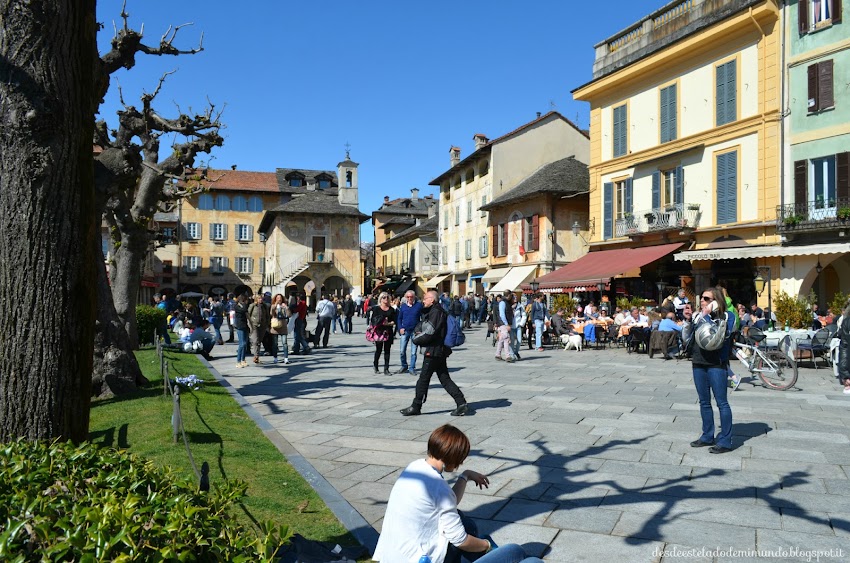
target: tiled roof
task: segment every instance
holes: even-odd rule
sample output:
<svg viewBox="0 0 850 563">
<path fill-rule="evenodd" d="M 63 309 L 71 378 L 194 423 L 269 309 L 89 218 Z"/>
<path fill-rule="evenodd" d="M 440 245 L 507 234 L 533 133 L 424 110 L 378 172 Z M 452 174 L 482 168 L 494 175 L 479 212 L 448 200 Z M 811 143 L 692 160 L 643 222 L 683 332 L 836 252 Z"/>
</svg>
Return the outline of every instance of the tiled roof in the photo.
<svg viewBox="0 0 850 563">
<path fill-rule="evenodd" d="M 380 228 L 385 229 L 385 228 L 400 225 L 415 225 L 416 219 L 412 217 L 392 217 L 386 222 L 382 224 Z"/>
<path fill-rule="evenodd" d="M 303 194 L 310 193 L 314 190 L 307 190 L 307 184 L 315 184 L 315 190 L 319 190 L 317 176 L 324 175 L 329 176 L 331 181 L 331 187 L 320 190 L 329 195 L 337 196 L 338 186 L 338 180 L 336 172 L 331 170 L 318 170 L 287 168 L 276 168 L 277 184 L 280 193 Z M 294 172 L 299 173 L 304 176 L 304 185 L 299 187 L 291 187 L 286 177 Z"/>
<path fill-rule="evenodd" d="M 398 233 L 378 246 L 382 249 L 390 248 L 404 241 L 424 236 L 430 234 L 436 235 L 439 224 L 439 213 L 424 220 L 418 225 L 414 225 Z"/>
<path fill-rule="evenodd" d="M 371 218 L 361 213 L 357 207 L 344 205 L 340 204 L 336 195 L 331 195 L 325 191 L 321 192 L 314 192 L 294 197 L 289 201 L 270 209 L 269 212 L 284 212 L 288 214 L 333 215 L 339 215 L 359 217 L 361 223 Z"/>
<path fill-rule="evenodd" d="M 556 111 L 551 111 L 501 136 L 486 143 L 458 163 L 430 182 L 429 185 L 439 185 L 444 178 L 459 170 L 463 169 L 471 163 L 481 157 L 485 152 L 490 151 L 493 144 L 503 141 L 547 119 L 552 116 L 556 116 L 570 125 L 583 135 L 589 138 L 588 132 L 580 128 L 571 121 Z"/>
<path fill-rule="evenodd" d="M 522 181 L 514 188 L 478 209 L 488 210 L 547 193 L 560 196 L 578 194 L 589 191 L 589 176 L 588 167 L 571 156 L 545 165 Z"/>
<path fill-rule="evenodd" d="M 377 212 L 389 214 L 412 215 L 428 215 L 429 201 L 433 205 L 434 199 L 417 198 L 416 200 L 409 198 L 398 198 L 382 204 Z"/>
<path fill-rule="evenodd" d="M 207 169 L 205 175 L 207 179 L 207 185 L 210 190 L 242 191 L 263 192 L 278 192 L 278 183 L 274 172 L 257 172 L 233 170 L 223 170 Z"/>
</svg>

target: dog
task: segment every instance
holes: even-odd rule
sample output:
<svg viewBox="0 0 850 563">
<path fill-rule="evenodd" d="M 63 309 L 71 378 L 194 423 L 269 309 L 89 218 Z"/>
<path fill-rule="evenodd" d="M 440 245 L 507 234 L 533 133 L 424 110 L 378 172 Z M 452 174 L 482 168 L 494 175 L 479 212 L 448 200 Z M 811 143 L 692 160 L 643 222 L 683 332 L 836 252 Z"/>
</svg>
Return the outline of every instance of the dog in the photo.
<svg viewBox="0 0 850 563">
<path fill-rule="evenodd" d="M 565 351 L 573 348 L 578 351 L 582 351 L 583 343 L 583 339 L 581 335 L 571 335 L 565 334 L 560 336 L 561 341 L 564 346 Z"/>
</svg>

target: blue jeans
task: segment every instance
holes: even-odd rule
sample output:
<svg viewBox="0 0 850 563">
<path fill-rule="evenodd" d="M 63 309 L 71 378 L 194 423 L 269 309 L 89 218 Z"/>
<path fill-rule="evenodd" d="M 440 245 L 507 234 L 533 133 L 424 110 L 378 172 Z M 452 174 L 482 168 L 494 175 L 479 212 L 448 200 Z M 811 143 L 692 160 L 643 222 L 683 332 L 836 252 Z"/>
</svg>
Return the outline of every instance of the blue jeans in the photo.
<svg viewBox="0 0 850 563">
<path fill-rule="evenodd" d="M 211 322 L 215 332 L 216 342 L 223 341 L 220 329 L 223 323 L 223 317 L 216 317 L 211 317 Z"/>
<path fill-rule="evenodd" d="M 521 326 L 511 329 L 511 348 L 513 352 L 514 358 L 519 357 L 519 352 L 520 346 L 522 339 L 522 331 L 524 327 Z"/>
<path fill-rule="evenodd" d="M 466 560 L 484 563 L 542 563 L 541 559 L 534 557 L 527 557 L 522 547 L 516 544 L 508 544 L 497 547 L 487 554 L 467 552 L 461 550 L 449 543 L 445 559 L 445 563 L 460 563 L 462 555 Z M 473 521 L 459 510 L 458 512 L 467 534 L 480 538 L 477 526 Z"/>
<path fill-rule="evenodd" d="M 236 329 L 238 339 L 237 354 L 237 363 L 244 361 L 246 355 L 246 351 L 249 339 L 249 329 Z"/>
<path fill-rule="evenodd" d="M 408 371 L 408 370 L 415 371 L 416 367 L 416 362 L 418 351 L 418 346 L 414 344 L 412 340 L 414 332 L 405 330 L 404 335 L 399 335 L 400 341 L 400 357 L 401 369 Z M 408 364 L 407 352 L 408 342 L 412 348 L 411 353 L 410 361 Z"/>
<path fill-rule="evenodd" d="M 333 319 L 332 328 L 335 333 L 338 324 L 340 332 L 344 333 L 345 331 L 342 318 L 341 316 L 335 316 Z"/>
<path fill-rule="evenodd" d="M 535 348 L 542 348 L 542 337 L 544 325 L 544 320 L 540 319 L 534 319 L 535 335 Z"/>
<path fill-rule="evenodd" d="M 288 348 L 288 334 L 281 334 L 276 336 L 278 339 L 278 349 L 282 354 L 283 358 L 288 358 L 289 353 Z"/>
<path fill-rule="evenodd" d="M 692 365 L 694 383 L 698 394 L 702 424 L 702 433 L 699 440 L 706 443 L 716 443 L 719 447 L 732 448 L 732 428 L 733 420 L 731 408 L 727 399 L 727 373 L 725 367 L 705 367 Z M 715 437 L 714 417 L 711 402 L 712 392 L 720 414 L 721 432 Z"/>
<path fill-rule="evenodd" d="M 293 354 L 299 354 L 303 345 L 305 354 L 310 352 L 310 348 L 304 336 L 304 331 L 306 327 L 306 321 L 299 318 L 295 322 L 295 331 L 293 337 L 294 341 L 293 348 Z"/>
</svg>

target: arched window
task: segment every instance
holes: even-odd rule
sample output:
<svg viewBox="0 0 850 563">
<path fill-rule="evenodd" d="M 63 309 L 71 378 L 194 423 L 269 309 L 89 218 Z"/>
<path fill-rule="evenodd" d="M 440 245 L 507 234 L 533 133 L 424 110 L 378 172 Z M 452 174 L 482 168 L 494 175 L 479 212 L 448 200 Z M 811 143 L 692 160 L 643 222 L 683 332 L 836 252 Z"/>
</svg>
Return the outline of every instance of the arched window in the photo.
<svg viewBox="0 0 850 563">
<path fill-rule="evenodd" d="M 466 171 L 465 176 L 465 184 L 469 184 L 473 182 L 475 177 L 474 169 L 475 168 L 471 167 Z"/>
<path fill-rule="evenodd" d="M 248 211 L 253 212 L 263 212 L 263 205 L 262 198 L 258 196 L 251 196 L 248 201 Z"/>
<path fill-rule="evenodd" d="M 230 199 L 228 195 L 220 194 L 215 197 L 215 210 L 220 211 L 231 211 Z"/>
<path fill-rule="evenodd" d="M 486 159 L 480 164 L 479 171 L 479 176 L 484 176 L 488 174 L 489 170 L 489 163 Z"/>
<path fill-rule="evenodd" d="M 206 193 L 199 195 L 198 202 L 198 210 L 214 210 L 214 204 L 213 195 Z"/>
<path fill-rule="evenodd" d="M 237 195 L 232 198 L 232 211 L 247 211 L 247 202 L 245 196 Z"/>
</svg>

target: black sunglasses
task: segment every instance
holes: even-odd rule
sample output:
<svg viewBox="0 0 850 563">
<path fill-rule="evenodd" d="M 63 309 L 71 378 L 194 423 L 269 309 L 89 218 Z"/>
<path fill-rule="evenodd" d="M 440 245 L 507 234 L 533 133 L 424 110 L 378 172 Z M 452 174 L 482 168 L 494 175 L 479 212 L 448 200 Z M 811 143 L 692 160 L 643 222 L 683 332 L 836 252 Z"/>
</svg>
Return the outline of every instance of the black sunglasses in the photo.
<svg viewBox="0 0 850 563">
<path fill-rule="evenodd" d="M 714 299 L 713 297 L 701 295 L 701 300 L 709 301 L 713 301 Z"/>
</svg>

